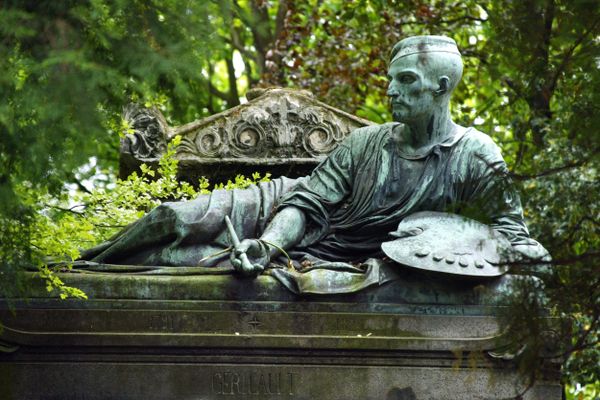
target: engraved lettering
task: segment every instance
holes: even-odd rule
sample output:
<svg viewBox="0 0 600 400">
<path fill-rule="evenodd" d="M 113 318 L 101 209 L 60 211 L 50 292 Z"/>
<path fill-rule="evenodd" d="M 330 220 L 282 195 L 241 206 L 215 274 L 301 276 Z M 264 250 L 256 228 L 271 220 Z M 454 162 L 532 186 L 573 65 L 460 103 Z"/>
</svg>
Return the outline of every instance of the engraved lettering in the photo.
<svg viewBox="0 0 600 400">
<path fill-rule="evenodd" d="M 151 315 L 149 318 L 149 326 L 150 330 L 159 330 L 159 327 L 160 315 Z"/>
<path fill-rule="evenodd" d="M 284 397 L 293 396 L 295 393 L 295 374 L 291 372 L 287 372 L 287 378 L 283 372 L 265 372 L 267 373 L 253 372 L 239 373 L 228 371 L 213 373 L 211 387 L 213 394 L 225 396 L 248 395 L 256 396 L 273 395 Z"/>
<path fill-rule="evenodd" d="M 258 391 L 254 391 L 253 389 L 254 385 L 254 381 L 253 377 L 254 375 L 255 374 L 252 373 L 248 374 L 249 378 L 249 393 L 252 394 L 258 394 Z"/>
<path fill-rule="evenodd" d="M 290 372 L 288 372 L 289 382 L 289 395 L 294 395 L 294 374 Z"/>
<path fill-rule="evenodd" d="M 236 394 L 246 394 L 245 387 L 242 379 L 242 388 L 240 391 L 240 378 L 239 374 L 233 372 L 232 377 L 232 392 Z"/>
<path fill-rule="evenodd" d="M 212 393 L 217 394 L 222 394 L 223 392 L 223 378 L 221 374 L 219 373 L 214 373 L 212 379 Z"/>
<path fill-rule="evenodd" d="M 223 394 L 225 394 L 232 395 L 233 393 L 231 384 L 232 374 L 233 373 L 228 372 L 224 372 L 223 375 Z"/>
<path fill-rule="evenodd" d="M 279 372 L 280 373 L 274 374 L 269 373 L 269 389 L 272 395 L 273 394 L 281 395 L 281 373 Z M 273 389 L 273 382 L 275 385 L 275 389 Z M 272 379 L 274 375 L 275 375 L 276 379 Z"/>
<path fill-rule="evenodd" d="M 167 331 L 180 330 L 182 326 L 182 320 L 173 315 L 163 314 L 154 314 L 149 317 L 149 329 L 153 331 Z"/>
<path fill-rule="evenodd" d="M 258 389 L 260 394 L 271 394 L 267 387 L 265 380 L 265 378 L 263 374 L 260 374 L 259 378 Z"/>
</svg>

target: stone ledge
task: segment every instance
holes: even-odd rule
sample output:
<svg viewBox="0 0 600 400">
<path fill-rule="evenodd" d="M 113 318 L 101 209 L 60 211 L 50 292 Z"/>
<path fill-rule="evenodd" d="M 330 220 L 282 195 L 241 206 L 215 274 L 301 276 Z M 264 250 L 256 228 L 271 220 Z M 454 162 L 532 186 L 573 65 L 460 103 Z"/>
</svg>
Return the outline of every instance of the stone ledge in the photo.
<svg viewBox="0 0 600 400">
<path fill-rule="evenodd" d="M 122 273 L 80 272 L 57 274 L 66 284 L 82 289 L 88 296 L 90 300 L 103 300 L 216 301 L 220 302 L 259 301 L 294 303 L 350 303 L 364 307 L 369 304 L 411 305 L 415 306 L 424 305 L 467 306 L 484 310 L 488 306 L 497 306 L 499 293 L 505 292 L 515 276 L 507 275 L 494 279 L 479 281 L 468 281 L 413 271 L 404 269 L 400 278 L 379 286 L 375 285 L 354 293 L 347 294 L 315 295 L 309 294 L 297 295 L 289 291 L 272 276 L 264 275 L 251 279 L 228 274 L 216 275 L 163 275 Z M 42 282 L 34 278 L 35 273 L 29 273 L 32 289 L 29 299 L 55 299 L 55 295 L 47 292 Z M 71 301 L 74 307 L 85 303 Z"/>
<path fill-rule="evenodd" d="M 298 296 L 288 291 L 272 277 L 261 276 L 254 280 L 228 276 L 163 276 L 71 273 L 60 275 L 64 281 L 86 291 L 91 300 L 84 301 L 51 299 L 43 286 L 37 287 L 28 301 L 15 299 L 16 315 L 11 314 L 4 302 L 0 304 L 0 319 L 6 326 L 0 338 L 6 345 L 0 355 L 0 398 L 52 400 L 85 399 L 334 399 L 501 399 L 513 397 L 527 385 L 512 362 L 494 359 L 487 354 L 497 346 L 498 326 L 494 315 L 499 309 L 491 295 L 507 281 L 491 281 L 481 287 L 475 283 L 428 280 L 417 274 L 349 295 L 323 296 Z M 547 381 L 541 381 L 525 394 L 524 399 L 560 399 L 559 365 L 553 365 Z"/>
</svg>

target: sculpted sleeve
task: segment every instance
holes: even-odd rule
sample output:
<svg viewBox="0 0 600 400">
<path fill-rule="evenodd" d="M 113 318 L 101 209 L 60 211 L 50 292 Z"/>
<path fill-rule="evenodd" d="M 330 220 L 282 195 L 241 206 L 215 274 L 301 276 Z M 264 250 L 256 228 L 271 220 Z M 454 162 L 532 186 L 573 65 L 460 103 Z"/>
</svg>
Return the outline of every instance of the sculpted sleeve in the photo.
<svg viewBox="0 0 600 400">
<path fill-rule="evenodd" d="M 293 190 L 282 197 L 277 208 L 281 209 L 288 206 L 294 206 L 302 210 L 308 219 L 304 238 L 301 242 L 301 246 L 313 243 L 326 235 L 329 230 L 329 216 L 333 209 L 347 197 L 352 188 L 353 174 L 352 169 L 353 165 L 352 146 L 352 135 L 333 151 L 317 166 L 308 179 L 298 184 Z"/>
<path fill-rule="evenodd" d="M 523 211 L 519 195 L 509 175 L 509 171 L 497 145 L 488 137 L 484 135 L 485 139 L 481 141 L 471 154 L 470 167 L 470 177 L 472 188 L 470 201 L 484 217 L 492 228 L 501 233 L 524 254 L 533 258 L 538 258 L 548 253 L 538 242 L 530 238 L 523 216 Z"/>
</svg>

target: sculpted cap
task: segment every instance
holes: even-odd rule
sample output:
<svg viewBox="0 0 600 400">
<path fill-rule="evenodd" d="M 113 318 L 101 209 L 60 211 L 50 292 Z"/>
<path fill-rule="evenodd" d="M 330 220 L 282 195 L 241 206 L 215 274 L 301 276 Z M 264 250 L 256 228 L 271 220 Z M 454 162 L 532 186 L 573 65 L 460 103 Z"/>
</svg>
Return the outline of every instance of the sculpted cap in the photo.
<svg viewBox="0 0 600 400">
<path fill-rule="evenodd" d="M 436 52 L 441 52 L 454 54 L 460 57 L 460 53 L 455 41 L 449 37 L 441 36 L 412 36 L 404 39 L 400 41 L 393 47 L 390 58 L 390 64 L 399 58 L 414 54 Z"/>
</svg>

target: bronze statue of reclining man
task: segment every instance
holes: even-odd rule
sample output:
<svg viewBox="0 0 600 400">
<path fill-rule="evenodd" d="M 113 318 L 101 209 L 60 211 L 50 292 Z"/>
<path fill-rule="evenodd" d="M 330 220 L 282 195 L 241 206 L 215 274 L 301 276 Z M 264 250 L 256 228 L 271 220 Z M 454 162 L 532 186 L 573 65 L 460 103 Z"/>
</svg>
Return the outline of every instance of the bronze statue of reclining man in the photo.
<svg viewBox="0 0 600 400">
<path fill-rule="evenodd" d="M 462 60 L 455 42 L 450 38 L 438 36 L 418 36 L 401 40 L 392 50 L 388 71 L 389 85 L 388 89 L 394 122 L 357 129 L 324 160 L 308 177 L 296 179 L 281 178 L 242 190 L 217 191 L 188 202 L 165 203 L 152 211 L 111 240 L 83 253 L 82 258 L 100 263 L 177 266 L 211 266 L 229 263 L 243 275 L 256 276 L 285 249 L 295 261 L 353 266 L 369 258 L 382 257 L 381 243 L 392 239 L 390 235 L 404 218 L 420 211 L 441 211 L 461 214 L 484 223 L 507 238 L 515 250 L 531 257 L 541 257 L 547 252 L 530 237 L 524 222 L 519 197 L 511 185 L 506 165 L 496 144 L 484 133 L 455 124 L 450 117 L 449 106 L 450 96 L 462 77 Z M 230 254 L 205 259 L 231 245 L 225 222 L 225 215 L 230 217 L 237 235 L 243 239 Z"/>
</svg>

